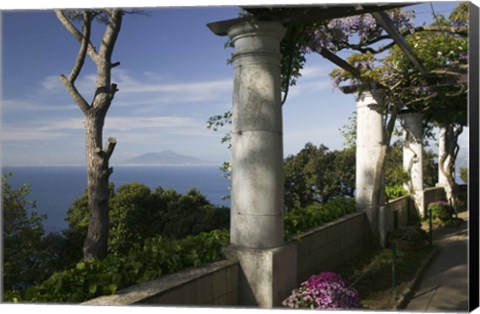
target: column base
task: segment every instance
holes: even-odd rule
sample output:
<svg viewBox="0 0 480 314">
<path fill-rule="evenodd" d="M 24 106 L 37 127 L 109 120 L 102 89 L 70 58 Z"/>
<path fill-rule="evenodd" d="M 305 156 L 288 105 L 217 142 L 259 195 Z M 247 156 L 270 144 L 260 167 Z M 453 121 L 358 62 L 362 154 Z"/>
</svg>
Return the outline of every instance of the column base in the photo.
<svg viewBox="0 0 480 314">
<path fill-rule="evenodd" d="M 280 307 L 283 300 L 290 295 L 291 291 L 296 287 L 297 281 L 297 247 L 295 243 L 290 243 L 279 247 L 270 249 L 256 249 L 233 246 L 224 247 L 223 253 L 230 259 L 237 259 L 241 265 L 240 282 L 240 291 L 239 300 L 241 306 L 248 306 L 266 308 Z"/>
</svg>

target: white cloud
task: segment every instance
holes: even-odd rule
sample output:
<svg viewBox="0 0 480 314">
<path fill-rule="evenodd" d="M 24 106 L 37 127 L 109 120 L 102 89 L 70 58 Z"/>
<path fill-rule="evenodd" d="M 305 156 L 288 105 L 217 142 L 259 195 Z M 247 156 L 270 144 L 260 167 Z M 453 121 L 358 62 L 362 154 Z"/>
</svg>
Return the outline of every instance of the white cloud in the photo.
<svg viewBox="0 0 480 314">
<path fill-rule="evenodd" d="M 122 117 L 106 117 L 105 128 L 113 130 L 120 130 L 122 131 L 136 129 L 149 129 L 153 128 L 164 129 L 179 128 L 188 127 L 196 123 L 192 118 L 184 117 L 159 116 L 157 117 L 133 117 L 126 116 Z"/>
<path fill-rule="evenodd" d="M 119 91 L 116 96 L 116 105 L 122 106 L 135 105 L 172 104 L 211 101 L 226 97 L 230 99 L 233 88 L 233 78 L 206 81 L 186 82 L 168 82 L 162 75 L 149 71 L 143 73 L 141 77 L 137 78 L 132 77 L 126 70 L 116 69 L 112 73 L 112 82 L 117 84 Z M 60 95 L 66 93 L 64 86 L 59 80 L 57 76 L 48 76 L 40 82 L 41 88 L 39 92 L 42 96 L 49 95 Z M 93 95 L 96 83 L 96 74 L 88 74 L 80 77 L 75 84 L 80 93 L 89 101 Z"/>
<path fill-rule="evenodd" d="M 305 93 L 313 93 L 321 91 L 324 92 L 332 89 L 332 83 L 329 77 L 328 73 L 329 69 L 323 66 L 308 66 L 308 63 L 305 68 L 301 72 L 302 76 L 298 79 L 296 85 L 290 87 L 287 101 L 288 103 L 288 99 L 295 98 Z"/>
<path fill-rule="evenodd" d="M 58 111 L 75 110 L 79 110 L 75 104 L 71 103 L 67 103 L 55 105 L 49 104 L 43 101 L 31 100 L 24 100 L 9 99 L 5 100 L 2 100 L 1 108 L 4 112 L 9 111 Z"/>
<path fill-rule="evenodd" d="M 212 136 L 211 132 L 206 129 L 205 124 L 190 117 L 163 116 L 151 117 L 120 116 L 116 117 L 107 117 L 105 122 L 104 131 L 115 135 L 115 131 L 126 134 L 134 130 L 138 134 L 145 137 L 149 133 L 155 134 L 158 129 L 158 134 L 171 135 Z M 39 122 L 31 123 L 22 127 L 4 127 L 2 137 L 4 141 L 37 141 L 55 139 L 70 136 L 74 136 L 70 131 L 79 131 L 74 133 L 83 136 L 84 124 L 82 118 L 57 119 L 59 118 Z"/>
<path fill-rule="evenodd" d="M 318 78 L 316 79 L 321 78 L 328 77 L 328 70 L 326 67 L 322 66 L 309 66 L 307 65 L 304 69 L 300 70 L 302 75 L 300 79 L 305 78 L 313 78 L 311 77 Z"/>
<path fill-rule="evenodd" d="M 42 141 L 56 139 L 66 136 L 63 132 L 58 132 L 50 130 L 18 128 L 12 127 L 8 127 L 6 128 L 2 128 L 2 140 L 6 142 L 13 141 Z"/>
<path fill-rule="evenodd" d="M 54 93 L 58 92 L 63 89 L 63 85 L 59 79 L 59 76 L 55 76 L 51 75 L 53 76 L 48 76 L 46 77 L 39 83 L 42 89 L 41 91 L 43 92 Z"/>
</svg>

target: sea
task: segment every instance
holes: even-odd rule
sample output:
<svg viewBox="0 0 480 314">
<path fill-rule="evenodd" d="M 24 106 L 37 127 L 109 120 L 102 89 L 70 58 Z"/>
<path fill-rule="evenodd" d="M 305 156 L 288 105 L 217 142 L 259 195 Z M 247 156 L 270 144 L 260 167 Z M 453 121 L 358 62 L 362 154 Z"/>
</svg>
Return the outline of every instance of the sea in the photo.
<svg viewBox="0 0 480 314">
<path fill-rule="evenodd" d="M 58 232 L 68 227 L 68 223 L 65 220 L 67 216 L 67 210 L 71 207 L 73 200 L 82 196 L 86 186 L 86 168 L 79 166 L 59 166 L 55 167 L 2 167 L 2 175 L 11 171 L 13 175 L 6 180 L 14 189 L 26 184 L 32 187 L 27 199 L 37 202 L 34 210 L 41 214 L 47 214 L 47 219 L 42 223 L 46 232 Z M 117 188 L 122 185 L 134 182 L 144 183 L 152 190 L 159 186 L 165 189 L 171 188 L 180 193 L 186 193 L 190 188 L 195 188 L 205 195 L 212 204 L 230 206 L 230 201 L 224 197 L 229 195 L 229 181 L 222 176 L 218 166 L 115 166 L 110 180 Z"/>
</svg>

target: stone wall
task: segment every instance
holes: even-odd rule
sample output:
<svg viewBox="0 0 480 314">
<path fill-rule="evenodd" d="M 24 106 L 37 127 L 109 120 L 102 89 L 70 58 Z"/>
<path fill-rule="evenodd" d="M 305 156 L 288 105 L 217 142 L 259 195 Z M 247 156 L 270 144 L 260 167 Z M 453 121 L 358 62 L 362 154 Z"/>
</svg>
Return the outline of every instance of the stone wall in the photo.
<svg viewBox="0 0 480 314">
<path fill-rule="evenodd" d="M 239 280 L 242 275 L 238 260 L 225 260 L 205 265 L 198 268 L 192 268 L 173 274 L 163 276 L 158 279 L 128 287 L 120 290 L 113 296 L 102 296 L 83 303 L 85 305 L 124 305 L 141 304 L 199 306 L 225 306 L 238 307 L 240 303 L 239 296 Z M 348 215 L 335 221 L 301 234 L 298 241 L 290 244 L 297 247 L 297 278 L 298 284 L 313 274 L 324 271 L 332 271 L 344 262 L 356 256 L 364 248 L 368 246 L 366 218 L 363 212 Z"/>
<path fill-rule="evenodd" d="M 221 261 L 204 265 L 198 268 L 192 268 L 173 274 L 163 276 L 155 280 L 135 285 L 118 291 L 116 295 L 101 297 L 82 303 L 88 305 L 120 305 L 143 304 L 193 306 L 213 306 L 236 307 L 240 306 L 239 290 L 242 273 L 238 259 Z M 309 276 L 326 271 L 333 271 L 343 263 L 353 258 L 370 245 L 366 214 L 363 212 L 351 214 L 334 221 L 300 234 L 297 241 L 288 245 L 296 246 L 297 256 L 297 284 L 307 280 Z M 406 196 L 391 201 L 385 211 L 388 218 L 388 229 L 401 227 L 407 224 L 415 207 L 410 196 Z M 445 197 L 445 191 L 441 188 L 430 188 L 423 191 L 425 204 Z"/>
<path fill-rule="evenodd" d="M 393 230 L 403 226 L 407 225 L 408 223 L 411 212 L 410 211 L 414 209 L 414 205 L 410 195 L 407 195 L 402 197 L 395 199 L 389 202 L 389 206 L 390 210 L 393 214 L 392 215 L 393 219 L 392 224 L 393 222 Z"/>
<path fill-rule="evenodd" d="M 427 188 L 423 190 L 424 196 L 423 198 L 425 211 L 426 209 L 427 211 L 428 204 L 432 202 L 442 200 L 446 200 L 446 196 L 445 189 L 442 187 L 433 187 L 431 188 Z M 425 217 L 427 213 L 425 213 Z"/>
<path fill-rule="evenodd" d="M 225 260 L 205 265 L 198 268 L 191 268 L 172 274 L 163 276 L 158 279 L 135 285 L 119 290 L 115 295 L 99 297 L 83 303 L 85 305 L 122 305 L 143 304 L 193 306 L 238 306 L 239 302 L 239 265 L 238 261 Z"/>
<path fill-rule="evenodd" d="M 367 229 L 365 213 L 362 212 L 348 215 L 335 221 L 301 234 L 297 243 L 297 278 L 298 284 L 306 280 L 309 276 L 325 271 L 334 271 L 336 267 L 355 256 L 368 246 Z"/>
</svg>

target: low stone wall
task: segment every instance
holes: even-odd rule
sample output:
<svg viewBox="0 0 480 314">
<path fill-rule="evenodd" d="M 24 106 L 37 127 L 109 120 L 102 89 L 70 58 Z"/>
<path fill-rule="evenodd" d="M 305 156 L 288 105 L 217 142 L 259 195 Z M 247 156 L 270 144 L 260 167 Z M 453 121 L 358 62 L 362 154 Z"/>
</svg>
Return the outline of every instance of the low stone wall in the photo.
<svg viewBox="0 0 480 314">
<path fill-rule="evenodd" d="M 413 201 L 410 196 L 411 195 L 408 195 L 395 199 L 389 202 L 388 206 L 392 214 L 393 219 L 392 224 L 392 229 L 396 229 L 407 225 L 410 217 L 411 211 L 414 207 Z"/>
<path fill-rule="evenodd" d="M 446 200 L 446 196 L 445 189 L 442 187 L 433 187 L 431 188 L 427 188 L 423 190 L 424 195 L 423 197 L 424 207 L 427 212 L 427 210 L 428 204 L 432 202 L 442 200 Z M 427 213 L 425 213 L 426 217 Z"/>
<path fill-rule="evenodd" d="M 368 230 L 365 213 L 361 212 L 348 215 L 335 221 L 301 234 L 297 243 L 297 278 L 298 284 L 308 279 L 308 277 L 314 274 L 325 271 L 334 271 L 336 267 L 355 256 L 368 246 Z"/>
<path fill-rule="evenodd" d="M 163 276 L 158 279 L 135 285 L 119 290 L 115 295 L 98 297 L 83 303 L 85 305 L 124 305 L 141 304 L 199 306 L 230 306 L 234 307 L 240 305 L 239 292 L 240 287 L 239 280 L 242 272 L 238 260 L 226 260 L 204 265 L 198 268 L 192 268 L 173 274 Z M 323 271 L 332 271 L 344 262 L 354 257 L 364 248 L 368 246 L 366 218 L 364 213 L 354 213 L 299 235 L 299 240 L 290 244 L 296 246 L 297 252 L 297 278 L 298 284 L 307 279 L 310 275 Z"/>
<path fill-rule="evenodd" d="M 200 267 L 187 269 L 176 273 L 163 276 L 158 279 L 135 285 L 119 290 L 115 295 L 107 296 L 103 296 L 81 303 L 84 305 L 124 305 L 141 304 L 199 306 L 239 306 L 239 275 L 240 269 L 238 261 L 226 260 L 217 262 L 204 265 Z"/>
</svg>

